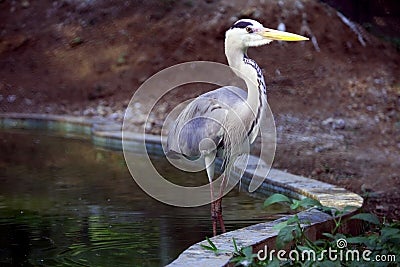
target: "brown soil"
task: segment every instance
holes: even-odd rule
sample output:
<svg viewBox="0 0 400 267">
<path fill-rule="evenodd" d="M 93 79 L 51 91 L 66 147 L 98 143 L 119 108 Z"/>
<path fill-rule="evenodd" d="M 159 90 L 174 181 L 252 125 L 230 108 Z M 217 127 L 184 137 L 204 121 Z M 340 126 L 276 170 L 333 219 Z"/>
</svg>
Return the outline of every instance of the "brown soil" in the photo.
<svg viewBox="0 0 400 267">
<path fill-rule="evenodd" d="M 88 0 L 26 1 L 0 1 L 0 112 L 27 112 L 101 116 L 121 121 L 125 108 L 136 89 L 151 75 L 169 66 L 186 61 L 203 60 L 226 62 L 223 49 L 224 31 L 238 18 L 251 17 L 270 27 L 276 27 L 279 22 L 284 22 L 288 31 L 299 33 L 309 29 L 307 35 L 316 37 L 320 50 L 316 49 L 312 42 L 284 44 L 274 43 L 268 46 L 249 50 L 249 56 L 255 59 L 264 70 L 269 92 L 269 102 L 275 116 L 278 133 L 278 143 L 274 167 L 343 186 L 366 197 L 366 209 L 394 219 L 400 219 L 400 54 L 392 45 L 374 37 L 358 27 L 366 46 L 362 45 L 357 36 L 337 15 L 335 10 L 317 1 L 265 1 L 200 1 L 184 0 L 116 1 Z M 168 111 L 183 98 L 197 95 L 203 91 L 188 89 L 186 94 L 167 97 L 165 106 Z M 156 132 L 164 117 L 165 111 L 157 113 L 152 124 Z M 302 24 L 303 14 L 307 15 L 306 23 Z"/>
</svg>

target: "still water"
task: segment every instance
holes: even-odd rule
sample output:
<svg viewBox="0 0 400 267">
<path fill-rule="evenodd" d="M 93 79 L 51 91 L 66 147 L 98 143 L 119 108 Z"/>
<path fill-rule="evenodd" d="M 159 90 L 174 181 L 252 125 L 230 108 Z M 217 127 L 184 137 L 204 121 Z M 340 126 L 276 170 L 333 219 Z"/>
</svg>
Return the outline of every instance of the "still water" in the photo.
<svg viewBox="0 0 400 267">
<path fill-rule="evenodd" d="M 162 266 L 172 261 L 185 249 L 194 243 L 202 240 L 207 236 L 212 236 L 209 205 L 196 208 L 179 208 L 166 205 L 151 198 L 139 188 L 129 174 L 121 152 L 110 151 L 94 147 L 87 141 L 76 138 L 66 138 L 45 133 L 21 131 L 0 131 L 0 266 Z M 277 218 L 282 210 L 262 210 L 263 199 L 258 199 L 234 190 L 225 197 L 223 203 L 227 230 L 232 230 L 252 224 Z M 185 179 L 188 175 L 194 180 L 203 185 L 207 180 L 205 173 L 177 173 L 164 158 L 153 158 L 153 162 L 157 169 L 169 174 L 171 178 Z"/>
</svg>

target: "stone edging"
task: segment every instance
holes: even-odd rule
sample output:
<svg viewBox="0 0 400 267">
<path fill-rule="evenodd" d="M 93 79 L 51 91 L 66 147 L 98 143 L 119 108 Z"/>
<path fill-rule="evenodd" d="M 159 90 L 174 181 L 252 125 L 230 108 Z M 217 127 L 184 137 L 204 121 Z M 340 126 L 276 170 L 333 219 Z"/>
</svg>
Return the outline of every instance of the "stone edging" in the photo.
<svg viewBox="0 0 400 267">
<path fill-rule="evenodd" d="M 121 133 L 121 124 L 108 121 L 103 118 L 90 118 L 54 115 L 38 114 L 3 113 L 0 117 L 0 128 L 13 129 L 28 129 L 49 130 L 59 132 L 66 136 L 70 135 L 79 136 L 83 138 L 90 138 L 95 145 L 116 150 L 122 150 Z M 297 199 L 308 197 L 319 200 L 323 205 L 341 209 L 347 205 L 356 207 L 346 215 L 349 216 L 358 210 L 363 205 L 363 199 L 358 195 L 336 186 L 308 178 L 295 175 L 272 168 L 263 184 L 257 191 L 261 193 L 268 191 L 283 193 Z M 278 232 L 272 227 L 282 221 L 287 220 L 287 216 L 273 222 L 261 223 L 223 234 L 211 239 L 219 249 L 227 251 L 234 251 L 232 240 L 234 237 L 239 247 L 252 246 L 254 252 L 266 245 L 273 248 L 275 238 Z M 200 244 L 207 244 L 205 240 L 190 247 L 168 266 L 228 266 L 232 253 L 223 254 L 216 256 L 214 253 L 201 248 Z M 307 230 L 308 234 L 312 237 L 323 231 L 328 231 L 333 219 L 328 215 L 317 210 L 312 209 L 298 213 L 299 218 L 305 218 L 312 223 Z M 162 154 L 160 137 L 146 135 L 146 146 L 149 153 Z M 247 166 L 242 179 L 242 185 L 248 186 L 253 175 L 257 175 L 254 168 Z M 129 135 L 129 141 L 133 143 L 143 142 L 141 135 L 133 133 Z M 258 158 L 251 156 L 249 165 L 253 166 L 252 161 L 258 162 Z M 235 166 L 239 168 L 246 166 Z"/>
</svg>

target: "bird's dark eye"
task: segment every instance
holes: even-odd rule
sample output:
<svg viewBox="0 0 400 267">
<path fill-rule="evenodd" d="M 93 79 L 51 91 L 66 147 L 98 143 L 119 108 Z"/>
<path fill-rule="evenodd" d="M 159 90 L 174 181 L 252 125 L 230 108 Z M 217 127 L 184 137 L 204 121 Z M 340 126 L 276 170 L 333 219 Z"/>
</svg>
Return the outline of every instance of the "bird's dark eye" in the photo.
<svg viewBox="0 0 400 267">
<path fill-rule="evenodd" d="M 248 26 L 245 28 L 248 33 L 253 33 L 253 29 L 250 27 Z"/>
</svg>

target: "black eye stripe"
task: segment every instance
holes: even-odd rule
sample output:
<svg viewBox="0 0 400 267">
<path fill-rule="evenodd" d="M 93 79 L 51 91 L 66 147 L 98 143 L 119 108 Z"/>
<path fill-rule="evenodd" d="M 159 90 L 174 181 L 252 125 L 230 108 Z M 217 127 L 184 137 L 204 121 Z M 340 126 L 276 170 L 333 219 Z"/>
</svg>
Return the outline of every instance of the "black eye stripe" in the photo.
<svg viewBox="0 0 400 267">
<path fill-rule="evenodd" d="M 240 21 L 238 22 L 231 27 L 231 29 L 236 28 L 246 28 L 248 26 L 252 26 L 254 25 L 250 22 L 242 21 Z"/>
</svg>

